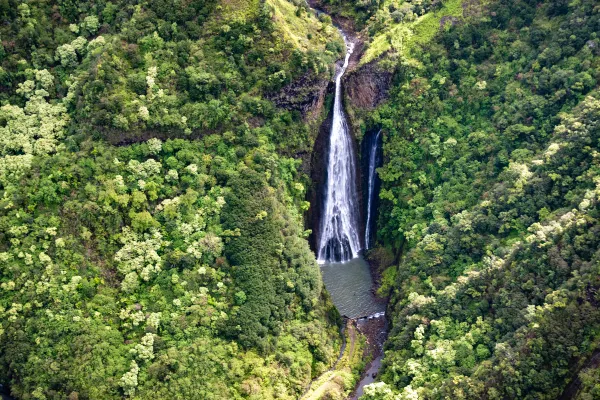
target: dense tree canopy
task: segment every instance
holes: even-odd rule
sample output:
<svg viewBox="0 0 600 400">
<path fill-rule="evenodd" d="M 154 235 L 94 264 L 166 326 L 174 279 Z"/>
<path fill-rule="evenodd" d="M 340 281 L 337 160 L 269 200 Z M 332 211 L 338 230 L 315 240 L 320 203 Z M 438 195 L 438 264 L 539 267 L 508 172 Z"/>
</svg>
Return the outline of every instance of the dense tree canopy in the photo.
<svg viewBox="0 0 600 400">
<path fill-rule="evenodd" d="M 390 48 L 382 64 L 394 67 L 397 76 L 388 102 L 369 114 L 362 114 L 366 124 L 383 127 L 385 163 L 378 171 L 383 183 L 379 221 L 380 244 L 403 249 L 401 262 L 386 272 L 382 290 L 391 294 L 390 312 L 393 326 L 386 347 L 382 382 L 369 388 L 367 398 L 540 399 L 557 399 L 572 379 L 582 379 L 580 398 L 592 398 L 597 391 L 594 368 L 579 370 L 597 349 L 600 320 L 598 289 L 598 169 L 600 52 L 598 33 L 600 10 L 594 1 L 562 2 L 535 2 L 516 0 L 463 3 L 461 17 L 442 23 L 430 41 L 407 48 Z M 397 21 L 381 27 L 381 32 L 397 30 L 404 23 L 419 31 L 412 21 Z"/>
<path fill-rule="evenodd" d="M 298 172 L 299 162 L 288 155 L 310 148 L 309 126 L 297 112 L 280 109 L 265 98 L 300 76 L 329 78 L 342 47 L 335 29 L 326 18 L 322 21 L 302 5 L 281 0 L 237 2 L 197 1 L 66 1 L 50 2 L 6 0 L 0 3 L 0 224 L 0 381 L 19 399 L 201 398 L 206 399 L 256 398 L 297 398 L 313 377 L 330 367 L 337 356 L 340 342 L 335 311 L 323 291 L 319 271 L 302 226 L 306 178 Z"/>
</svg>

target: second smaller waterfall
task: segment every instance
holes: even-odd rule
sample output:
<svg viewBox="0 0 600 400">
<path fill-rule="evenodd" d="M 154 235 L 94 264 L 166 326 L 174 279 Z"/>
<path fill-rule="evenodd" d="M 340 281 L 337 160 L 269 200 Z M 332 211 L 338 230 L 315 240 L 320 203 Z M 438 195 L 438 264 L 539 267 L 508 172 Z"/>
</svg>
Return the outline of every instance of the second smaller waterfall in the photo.
<svg viewBox="0 0 600 400">
<path fill-rule="evenodd" d="M 367 197 L 367 215 L 365 227 L 365 248 L 369 249 L 371 245 L 373 228 L 374 223 L 373 219 L 373 215 L 375 211 L 376 189 L 377 174 L 376 169 L 380 163 L 380 159 L 379 155 L 381 131 L 380 129 L 370 144 L 369 152 L 367 186 L 368 190 Z"/>
</svg>

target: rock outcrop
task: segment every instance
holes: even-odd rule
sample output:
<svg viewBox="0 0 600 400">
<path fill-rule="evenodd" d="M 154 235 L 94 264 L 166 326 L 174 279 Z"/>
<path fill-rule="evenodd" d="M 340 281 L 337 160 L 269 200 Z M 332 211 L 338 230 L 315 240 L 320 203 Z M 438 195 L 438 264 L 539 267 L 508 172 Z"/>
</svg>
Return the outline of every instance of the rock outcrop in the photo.
<svg viewBox="0 0 600 400">
<path fill-rule="evenodd" d="M 300 112 L 305 121 L 313 121 L 317 119 L 322 110 L 330 81 L 321 77 L 315 77 L 311 75 L 307 73 L 284 87 L 279 92 L 267 95 L 267 98 L 272 101 L 279 107 L 287 110 Z"/>
<path fill-rule="evenodd" d="M 391 83 L 393 74 L 380 68 L 375 61 L 359 67 L 351 71 L 345 80 L 344 85 L 346 94 L 346 98 L 350 103 L 351 107 L 364 110 L 371 110 L 387 98 L 387 94 Z"/>
</svg>

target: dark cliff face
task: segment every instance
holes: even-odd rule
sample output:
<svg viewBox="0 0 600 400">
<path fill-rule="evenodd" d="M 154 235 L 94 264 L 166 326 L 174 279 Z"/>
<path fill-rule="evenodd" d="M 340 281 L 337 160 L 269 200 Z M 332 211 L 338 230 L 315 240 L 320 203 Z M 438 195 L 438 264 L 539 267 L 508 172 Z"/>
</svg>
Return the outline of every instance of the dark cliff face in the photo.
<svg viewBox="0 0 600 400">
<path fill-rule="evenodd" d="M 366 215 L 364 212 L 366 206 L 364 202 L 365 194 L 367 191 L 367 187 L 363 185 L 363 177 L 368 169 L 366 170 L 362 168 L 361 155 L 359 143 L 357 139 L 355 130 L 349 125 L 350 133 L 352 139 L 354 150 L 356 170 L 355 172 L 356 180 L 356 191 L 358 199 L 358 222 L 360 229 L 360 239 L 363 249 L 365 248 L 364 238 Z M 348 122 L 349 123 L 349 117 L 347 114 Z"/>
<path fill-rule="evenodd" d="M 320 232 L 320 223 L 322 211 L 324 207 L 324 198 L 325 186 L 327 178 L 327 157 L 329 153 L 329 140 L 332 123 L 333 114 L 331 109 L 329 109 L 326 118 L 320 126 L 310 159 L 310 170 L 311 186 L 308 191 L 307 198 L 311 205 L 306 215 L 306 224 L 308 228 L 312 230 L 309 240 L 310 247 L 317 253 L 317 242 Z M 335 87 L 331 81 L 327 89 L 327 93 L 333 95 Z"/>
<path fill-rule="evenodd" d="M 328 90 L 329 80 L 306 73 L 306 74 L 282 88 L 279 92 L 267 95 L 267 98 L 275 103 L 278 107 L 292 111 L 296 111 L 300 112 L 306 122 L 313 121 L 317 119 L 323 107 L 326 95 Z"/>
<path fill-rule="evenodd" d="M 346 95 L 351 107 L 367 111 L 371 110 L 383 101 L 387 99 L 387 94 L 392 81 L 393 74 L 380 68 L 375 61 L 352 70 L 345 78 L 344 84 Z"/>
<path fill-rule="evenodd" d="M 324 114 L 323 110 L 325 106 L 327 95 L 333 94 L 333 85 L 331 80 L 315 76 L 307 73 L 284 87 L 279 92 L 268 94 L 267 98 L 275 103 L 277 107 L 291 111 L 297 111 L 302 117 L 302 119 L 316 130 L 316 126 L 322 119 Z M 303 160 L 300 168 L 300 172 L 310 176 L 315 157 L 311 151 L 301 151 L 293 154 L 294 157 Z M 309 139 L 318 142 L 319 138 L 314 138 L 321 133 L 316 133 Z M 308 200 L 313 204 L 309 196 Z"/>
<path fill-rule="evenodd" d="M 361 119 L 364 114 L 374 109 L 388 98 L 388 92 L 392 83 L 393 73 L 380 68 L 376 61 L 361 66 L 357 65 L 360 57 L 359 53 L 354 66 L 344 78 L 345 106 L 354 137 L 362 124 Z M 379 128 L 371 128 L 365 132 L 360 141 L 360 147 L 357 142 L 358 157 L 360 169 L 358 174 L 360 203 L 360 207 L 362 216 L 361 223 L 364 235 L 367 214 L 368 198 L 369 151 Z M 373 219 L 371 222 L 372 232 L 375 233 L 380 185 L 380 181 L 376 178 L 375 189 L 375 200 L 372 206 Z M 381 146 L 378 151 L 378 166 L 380 166 L 383 156 Z"/>
</svg>

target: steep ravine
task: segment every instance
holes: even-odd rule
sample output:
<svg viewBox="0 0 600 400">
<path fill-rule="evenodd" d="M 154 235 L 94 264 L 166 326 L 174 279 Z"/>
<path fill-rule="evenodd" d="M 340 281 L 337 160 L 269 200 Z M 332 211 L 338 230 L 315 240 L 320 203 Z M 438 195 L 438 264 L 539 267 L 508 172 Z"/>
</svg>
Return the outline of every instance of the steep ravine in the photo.
<svg viewBox="0 0 600 400">
<path fill-rule="evenodd" d="M 365 233 L 367 214 L 368 195 L 369 150 L 374 136 L 380 129 L 373 129 L 360 133 L 361 116 L 372 110 L 387 98 L 387 92 L 392 80 L 392 73 L 381 69 L 375 61 L 364 65 L 359 64 L 364 51 L 364 36 L 354 30 L 353 21 L 329 14 L 333 22 L 354 44 L 354 49 L 348 61 L 348 66 L 342 78 L 342 94 L 341 98 L 348 122 L 350 135 L 356 160 L 356 186 L 360 231 Z M 325 201 L 325 187 L 327 180 L 327 163 L 329 151 L 335 93 L 334 81 L 305 77 L 301 77 L 288 85 L 278 93 L 270 97 L 279 107 L 299 112 L 307 122 L 313 126 L 314 136 L 312 151 L 295 155 L 303 160 L 302 169 L 311 179 L 307 194 L 307 200 L 311 205 L 305 215 L 306 227 L 310 230 L 309 243 L 314 252 L 318 252 L 318 239 L 320 235 L 321 220 Z M 384 315 L 378 314 L 379 318 L 347 318 L 345 323 L 353 325 L 356 332 L 360 332 L 367 342 L 362 358 L 373 360 L 365 367 L 360 381 L 352 392 L 353 399 L 362 393 L 362 386 L 373 382 L 378 371 L 388 324 Z M 355 282 L 355 289 L 350 289 L 345 302 L 354 302 L 358 301 L 353 292 L 357 290 L 365 291 L 370 295 L 378 283 L 378 277 L 365 275 L 368 281 L 361 284 L 358 276 L 349 282 Z M 312 393 L 322 383 L 329 386 L 330 379 L 320 376 L 315 379 L 308 390 Z M 317 1 L 309 0 L 308 4 L 318 13 L 327 13 L 326 9 Z M 333 374 L 340 360 L 348 356 L 345 346 L 341 351 L 337 362 L 325 375 Z M 387 300 L 381 298 L 381 306 L 375 309 L 381 310 L 386 308 Z M 339 276 L 329 280 L 329 286 L 340 280 Z M 371 217 L 376 221 L 377 200 Z M 378 269 L 371 266 L 371 275 Z M 380 188 L 376 184 L 376 194 Z M 330 292 L 335 288 L 329 287 Z M 337 304 L 339 310 L 341 304 Z"/>
<path fill-rule="evenodd" d="M 348 117 L 353 119 L 348 123 L 356 160 L 356 188 L 361 232 L 365 232 L 368 199 L 367 194 L 369 166 L 368 153 L 374 137 L 379 132 L 369 132 L 357 138 L 357 121 L 353 118 L 355 114 L 371 110 L 386 98 L 388 88 L 391 82 L 391 73 L 379 70 L 374 63 L 361 66 L 360 61 L 364 45 L 359 34 L 345 32 L 355 43 L 355 49 L 349 60 L 348 70 L 342 79 L 342 96 L 343 106 L 346 111 L 351 110 Z M 327 162 L 329 151 L 332 122 L 331 102 L 325 102 L 330 108 L 327 116 L 319 127 L 310 161 L 310 173 L 312 184 L 307 197 L 312 205 L 306 216 L 307 225 L 312 231 L 309 240 L 314 252 L 318 251 L 317 241 L 320 236 L 320 225 L 324 204 L 324 191 L 327 180 Z M 348 318 L 346 323 L 351 324 L 365 337 L 366 343 L 363 358 L 372 360 L 365 367 L 360 380 L 350 394 L 352 399 L 361 396 L 364 386 L 374 381 L 381 363 L 383 344 L 387 334 L 387 322 L 384 314 L 378 312 L 375 316 Z M 331 380 L 321 376 L 314 380 L 317 387 L 312 386 L 310 391 L 319 390 L 319 384 L 328 385 Z M 350 23 L 333 18 L 341 29 L 353 27 Z M 365 290 L 369 292 L 374 289 L 371 276 L 368 283 Z M 356 293 L 349 293 L 348 302 L 357 301 Z M 331 84 L 326 93 L 332 96 L 334 88 Z M 345 356 L 345 347 L 341 352 L 338 361 Z M 335 370 L 335 366 L 325 374 L 330 374 Z M 336 283 L 330 279 L 329 286 Z M 327 287 L 330 291 L 335 288 Z M 339 308 L 342 304 L 336 304 Z M 385 310 L 385 304 L 381 305 Z"/>
</svg>

